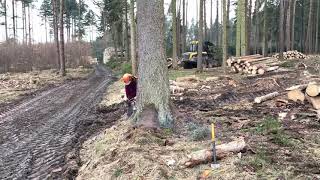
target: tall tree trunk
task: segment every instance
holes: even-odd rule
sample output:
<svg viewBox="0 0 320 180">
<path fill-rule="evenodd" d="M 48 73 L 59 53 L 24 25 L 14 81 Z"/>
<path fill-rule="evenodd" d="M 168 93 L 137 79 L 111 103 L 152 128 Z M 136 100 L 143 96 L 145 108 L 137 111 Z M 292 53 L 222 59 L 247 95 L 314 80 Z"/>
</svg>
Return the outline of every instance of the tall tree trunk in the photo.
<svg viewBox="0 0 320 180">
<path fill-rule="evenodd" d="M 81 12 L 82 14 L 81 9 L 81 0 L 79 0 L 79 5 L 78 9 L 79 13 L 78 22 L 78 39 L 80 42 L 82 38 L 81 31 Z"/>
<path fill-rule="evenodd" d="M 60 62 L 61 60 L 60 64 L 61 64 L 60 70 L 60 74 L 63 76 L 67 75 L 66 74 L 65 67 L 65 59 L 64 42 L 64 25 L 63 21 L 64 17 L 63 19 L 64 13 L 64 0 L 60 0 L 60 20 L 59 18 L 60 22 L 59 24 L 60 26 L 60 46 L 59 44 L 60 50 Z"/>
<path fill-rule="evenodd" d="M 182 44 L 182 52 L 185 52 L 186 48 L 186 27 L 187 29 L 186 24 L 186 11 L 185 0 L 183 0 L 182 3 L 183 12 L 183 16 L 182 21 L 183 19 L 182 30 L 182 42 L 181 40 Z"/>
<path fill-rule="evenodd" d="M 7 5 L 6 0 L 4 0 L 4 11 L 5 25 L 5 34 L 6 40 L 7 42 L 9 38 L 8 35 L 8 28 L 7 13 Z"/>
<path fill-rule="evenodd" d="M 226 63 L 228 54 L 227 49 L 228 45 L 227 34 L 228 15 L 226 14 L 228 14 L 226 4 L 226 0 L 223 0 L 222 2 L 223 8 L 222 6 L 223 10 L 223 64 L 222 64 L 224 71 L 225 74 L 226 72 Z"/>
<path fill-rule="evenodd" d="M 283 60 L 283 56 L 284 44 L 284 29 L 283 31 L 284 27 L 284 2 L 285 4 L 284 0 L 281 0 L 280 3 L 280 13 L 279 30 L 279 47 L 280 45 L 279 49 L 280 53 L 279 51 L 279 59 L 282 60 Z"/>
<path fill-rule="evenodd" d="M 22 7 L 21 5 L 22 11 L 22 38 L 23 36 L 22 42 L 24 45 L 25 41 L 25 26 L 24 21 L 25 23 L 24 18 L 25 16 L 24 15 L 25 11 L 24 10 L 25 2 L 23 1 L 21 1 Z"/>
<path fill-rule="evenodd" d="M 31 23 L 30 14 L 31 16 L 30 7 L 31 6 L 29 3 L 28 8 L 28 23 L 29 31 L 28 29 L 29 32 L 28 33 L 29 37 L 28 35 L 29 39 L 29 45 L 30 47 L 32 43 L 31 28 Z"/>
<path fill-rule="evenodd" d="M 136 56 L 136 26 L 134 12 L 134 8 L 135 0 L 130 0 L 130 39 L 130 47 L 132 67 L 132 71 L 133 75 L 137 75 L 137 69 L 138 71 Z"/>
<path fill-rule="evenodd" d="M 210 28 L 209 35 L 210 33 L 209 38 L 209 40 L 213 42 L 213 34 L 212 36 L 213 30 L 213 0 L 210 0 Z"/>
<path fill-rule="evenodd" d="M 241 11 L 240 13 L 241 9 L 241 0 L 238 0 L 237 8 L 236 13 L 237 22 L 236 27 L 236 55 L 237 57 L 241 56 Z"/>
<path fill-rule="evenodd" d="M 259 12 L 257 11 L 259 11 L 258 7 L 259 9 L 259 4 L 260 0 L 256 0 L 255 3 L 255 12 L 254 10 L 255 16 L 255 33 L 254 37 L 255 49 L 255 54 L 258 54 L 258 50 L 259 36 L 258 30 L 259 26 Z"/>
<path fill-rule="evenodd" d="M 246 55 L 247 47 L 247 42 L 246 44 L 247 39 L 246 36 L 247 38 L 246 31 L 247 33 L 246 28 L 246 13 L 247 15 L 246 10 L 246 0 L 240 0 L 241 2 L 241 12 L 240 10 L 241 16 L 240 22 L 241 24 L 241 56 Z"/>
<path fill-rule="evenodd" d="M 125 0 L 124 4 L 125 2 L 125 51 L 126 51 L 125 55 L 126 61 L 129 61 L 130 52 L 129 51 L 129 38 L 128 33 L 129 35 L 128 28 L 129 30 L 128 23 L 128 5 L 127 0 Z"/>
<path fill-rule="evenodd" d="M 268 36 L 267 21 L 267 0 L 264 0 L 264 10 L 263 14 L 264 16 L 263 20 L 264 18 L 263 23 L 263 38 L 262 42 L 263 44 L 262 53 L 265 58 L 267 55 L 267 51 L 268 53 L 267 48 Z"/>
<path fill-rule="evenodd" d="M 319 19 L 320 21 L 319 16 L 319 10 L 320 6 L 319 8 L 320 3 L 318 0 L 317 2 L 317 10 L 316 23 L 316 27 L 315 42 L 315 52 L 318 53 L 319 51 L 318 52 L 319 48 L 318 46 L 319 38 Z"/>
<path fill-rule="evenodd" d="M 219 0 L 217 0 L 216 6 L 217 4 L 216 10 L 217 14 L 216 15 L 216 23 L 215 21 L 216 27 L 216 34 L 217 32 L 216 37 L 216 43 L 219 47 L 220 45 L 220 36 L 219 21 Z"/>
<path fill-rule="evenodd" d="M 198 45 L 198 51 L 197 64 L 197 68 L 198 72 L 202 72 L 203 68 L 202 64 L 202 60 L 203 44 L 203 0 L 200 0 L 199 13 L 199 21 L 198 38 L 199 36 Z"/>
<path fill-rule="evenodd" d="M 227 0 L 227 51 L 228 49 L 229 43 L 232 38 L 228 38 L 231 37 L 232 37 L 232 35 L 230 31 L 230 1 L 232 0 Z"/>
<path fill-rule="evenodd" d="M 304 5 L 304 1 L 301 1 L 301 8 L 302 6 L 301 10 L 302 8 L 301 13 L 301 20 L 302 18 L 301 22 L 301 26 L 300 24 L 301 29 L 300 40 L 300 51 L 303 52 L 305 51 L 304 44 L 305 39 L 304 38 L 305 33 L 304 29 L 305 31 L 304 14 L 304 7 L 303 9 Z"/>
<path fill-rule="evenodd" d="M 204 19 L 204 38 L 203 38 L 205 42 L 207 39 L 207 26 L 206 19 L 207 21 L 206 14 L 206 0 L 203 0 L 204 5 L 203 6 L 204 11 L 203 9 L 204 15 L 203 14 Z"/>
<path fill-rule="evenodd" d="M 246 23 L 247 21 L 247 34 L 246 32 L 247 36 L 247 54 L 250 54 L 251 44 L 251 20 L 252 12 L 251 14 L 252 6 L 252 0 L 249 0 L 249 2 L 248 6 L 245 7 L 248 7 L 248 12 L 247 10 L 248 14 Z"/>
<path fill-rule="evenodd" d="M 144 77 L 139 79 L 137 101 L 137 112 L 136 119 L 138 124 L 147 125 L 142 123 L 154 118 L 156 124 L 164 128 L 172 128 L 173 124 L 173 120 L 169 104 L 170 98 L 169 85 L 168 70 L 165 57 L 164 26 L 164 21 L 163 0 L 137 0 L 137 13 L 139 32 L 138 30 L 139 46 L 139 77 Z M 150 118 L 150 111 L 155 116 Z"/>
<path fill-rule="evenodd" d="M 57 4 L 56 0 L 52 0 L 51 3 L 52 3 L 53 19 L 53 24 L 54 36 L 54 40 L 56 45 L 57 61 L 57 69 L 60 69 L 61 65 L 60 64 L 60 51 L 59 44 L 58 27 L 58 23 Z"/>
<path fill-rule="evenodd" d="M 177 25 L 176 8 L 176 0 L 172 0 L 172 6 L 171 4 L 172 14 L 172 26 L 173 32 L 172 30 L 173 42 L 173 50 L 172 54 L 173 64 L 173 68 L 176 69 L 177 67 L 177 49 L 178 51 L 177 46 Z"/>
<path fill-rule="evenodd" d="M 295 40 L 295 21 L 296 5 L 296 0 L 293 0 L 293 8 L 292 17 L 292 21 L 291 36 L 291 49 L 294 50 Z"/>
<path fill-rule="evenodd" d="M 286 50 L 290 50 L 291 46 L 291 16 L 292 2 L 290 1 L 288 1 L 287 15 L 286 20 Z"/>
<path fill-rule="evenodd" d="M 15 15 L 15 0 L 12 0 L 12 19 L 13 23 L 12 21 L 13 25 L 13 36 L 14 42 L 16 39 L 16 26 L 15 21 L 16 23 L 15 18 L 16 18 Z"/>
<path fill-rule="evenodd" d="M 313 48 L 312 47 L 312 38 L 313 24 L 314 8 L 314 0 L 310 0 L 310 7 L 308 20 L 307 33 L 307 37 L 305 43 L 305 48 L 307 49 L 305 49 L 307 53 L 311 53 Z"/>
</svg>

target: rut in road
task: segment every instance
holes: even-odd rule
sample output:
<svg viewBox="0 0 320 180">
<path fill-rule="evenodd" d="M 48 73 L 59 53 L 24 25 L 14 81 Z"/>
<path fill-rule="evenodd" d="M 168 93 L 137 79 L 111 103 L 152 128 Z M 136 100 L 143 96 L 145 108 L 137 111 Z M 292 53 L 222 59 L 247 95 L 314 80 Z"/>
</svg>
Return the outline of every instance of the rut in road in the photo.
<svg viewBox="0 0 320 180">
<path fill-rule="evenodd" d="M 92 110 L 101 99 L 104 92 L 107 86 L 111 81 L 111 76 L 103 67 L 97 66 L 96 71 L 85 80 L 72 81 L 61 86 L 48 91 L 42 92 L 40 95 L 17 106 L 13 109 L 0 115 L 0 179 L 45 179 L 50 178 L 51 172 L 65 164 L 65 157 L 77 140 L 76 137 L 76 129 L 77 125 L 93 114 Z"/>
</svg>

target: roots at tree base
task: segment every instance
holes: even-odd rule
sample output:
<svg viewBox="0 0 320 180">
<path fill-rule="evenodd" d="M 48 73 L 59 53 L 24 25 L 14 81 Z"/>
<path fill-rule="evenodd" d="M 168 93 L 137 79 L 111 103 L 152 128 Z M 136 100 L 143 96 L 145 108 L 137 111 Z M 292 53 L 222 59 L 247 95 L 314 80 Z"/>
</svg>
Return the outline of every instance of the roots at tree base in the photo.
<svg viewBox="0 0 320 180">
<path fill-rule="evenodd" d="M 138 109 L 134 116 L 133 117 L 133 123 L 138 126 L 141 126 L 147 128 L 157 128 L 155 129 L 162 128 L 169 128 L 169 129 L 173 128 L 173 117 L 172 117 L 170 108 L 164 108 L 164 106 L 161 107 L 157 110 L 153 104 L 148 105 L 141 107 L 143 108 Z"/>
</svg>

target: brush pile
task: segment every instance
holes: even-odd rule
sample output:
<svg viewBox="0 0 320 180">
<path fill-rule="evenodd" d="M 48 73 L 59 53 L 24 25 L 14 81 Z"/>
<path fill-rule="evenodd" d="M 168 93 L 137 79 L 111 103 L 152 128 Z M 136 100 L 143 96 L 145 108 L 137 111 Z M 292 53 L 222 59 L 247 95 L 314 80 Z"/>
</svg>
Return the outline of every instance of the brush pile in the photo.
<svg viewBox="0 0 320 180">
<path fill-rule="evenodd" d="M 295 50 L 293 51 L 288 51 L 283 53 L 283 58 L 284 60 L 299 59 L 307 59 L 307 56 L 304 54 Z M 279 59 L 279 53 L 276 54 L 271 57 Z"/>
<path fill-rule="evenodd" d="M 288 92 L 288 99 L 293 101 L 295 102 L 299 102 L 303 103 L 307 100 L 313 107 L 314 109 L 319 110 L 320 110 L 320 83 L 314 82 L 310 82 L 312 83 L 300 85 L 294 86 L 285 90 L 289 91 Z"/>
<path fill-rule="evenodd" d="M 280 67 L 276 65 L 280 64 L 276 58 L 268 57 L 264 57 L 259 54 L 254 55 L 245 56 L 237 57 L 232 57 L 227 60 L 227 65 L 231 68 L 233 72 L 238 73 L 250 74 L 255 75 L 259 74 L 261 75 L 266 73 L 267 72 L 276 70 Z"/>
</svg>

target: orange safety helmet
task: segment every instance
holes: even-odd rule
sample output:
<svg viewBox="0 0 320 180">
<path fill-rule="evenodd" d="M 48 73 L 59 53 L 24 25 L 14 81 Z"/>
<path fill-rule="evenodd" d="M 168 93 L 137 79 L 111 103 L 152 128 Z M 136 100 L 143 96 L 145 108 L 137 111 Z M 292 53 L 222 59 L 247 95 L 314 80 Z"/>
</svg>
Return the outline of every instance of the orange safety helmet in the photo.
<svg viewBox="0 0 320 180">
<path fill-rule="evenodd" d="M 128 83 L 129 85 L 132 80 L 132 75 L 127 73 L 123 75 L 122 80 L 127 86 Z"/>
</svg>

